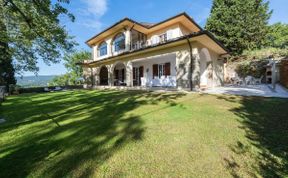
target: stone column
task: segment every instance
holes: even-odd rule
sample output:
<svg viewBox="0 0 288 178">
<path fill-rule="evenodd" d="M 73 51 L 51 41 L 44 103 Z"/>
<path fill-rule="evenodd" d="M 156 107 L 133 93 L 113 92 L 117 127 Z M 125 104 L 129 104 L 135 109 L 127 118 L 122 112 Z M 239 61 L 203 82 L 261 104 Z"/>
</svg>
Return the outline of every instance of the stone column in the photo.
<svg viewBox="0 0 288 178">
<path fill-rule="evenodd" d="M 106 66 L 108 70 L 108 86 L 113 86 L 114 85 L 113 82 L 113 77 L 114 79 L 113 74 L 113 64 L 109 64 L 111 65 L 106 65 Z"/>
<path fill-rule="evenodd" d="M 125 62 L 124 64 L 126 68 L 126 83 L 128 87 L 132 87 L 133 85 L 133 66 L 131 61 L 127 61 L 129 62 Z"/>
<path fill-rule="evenodd" d="M 189 73 L 190 59 L 190 55 L 189 50 L 188 50 L 184 49 L 186 50 L 181 50 L 176 52 L 176 76 L 177 88 L 181 90 L 184 89 L 188 89 L 189 87 Z"/>
<path fill-rule="evenodd" d="M 94 85 L 97 86 L 101 85 L 100 84 L 100 76 L 99 75 L 100 71 L 100 67 L 96 67 L 95 69 L 94 67 L 94 74 L 95 78 L 94 76 L 95 80 Z"/>
<path fill-rule="evenodd" d="M 200 60 L 199 49 L 197 48 L 193 48 L 192 51 L 194 64 L 193 62 L 192 70 L 193 69 L 192 73 L 192 77 L 193 89 L 198 90 L 200 87 Z"/>
<path fill-rule="evenodd" d="M 131 31 L 130 30 L 126 30 L 125 33 L 125 50 L 128 51 L 132 48 L 130 48 L 131 46 L 130 47 L 131 41 Z"/>
<path fill-rule="evenodd" d="M 98 49 L 98 45 L 94 45 L 96 46 L 93 46 L 92 53 L 92 57 L 93 61 L 97 60 L 98 54 L 97 55 L 98 51 L 97 53 Z"/>
<path fill-rule="evenodd" d="M 110 39 L 106 41 L 107 45 L 107 54 L 108 56 L 112 56 L 112 55 L 113 51 L 112 53 L 113 49 L 112 51 L 113 43 L 112 39 Z"/>
</svg>

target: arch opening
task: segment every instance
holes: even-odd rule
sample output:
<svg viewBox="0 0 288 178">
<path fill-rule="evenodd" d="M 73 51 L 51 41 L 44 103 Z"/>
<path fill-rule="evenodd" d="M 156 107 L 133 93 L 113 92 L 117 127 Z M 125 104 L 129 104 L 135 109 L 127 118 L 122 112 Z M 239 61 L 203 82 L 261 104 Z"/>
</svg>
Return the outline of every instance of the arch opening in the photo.
<svg viewBox="0 0 288 178">
<path fill-rule="evenodd" d="M 117 34 L 114 38 L 113 43 L 113 52 L 119 52 L 125 50 L 125 35 L 122 33 Z"/>
<path fill-rule="evenodd" d="M 107 55 L 107 44 L 104 40 L 99 46 L 97 52 L 98 50 L 98 57 L 104 56 Z"/>
<path fill-rule="evenodd" d="M 213 80 L 213 72 L 210 53 L 209 52 L 207 48 L 203 48 L 200 52 L 200 87 L 208 87 L 212 86 Z"/>
<path fill-rule="evenodd" d="M 100 85 L 105 85 L 103 86 L 108 85 L 108 68 L 106 66 L 102 66 L 99 73 L 100 81 Z"/>
<path fill-rule="evenodd" d="M 126 86 L 126 68 L 124 64 L 122 63 L 117 63 L 114 68 L 113 73 L 113 82 L 114 86 Z"/>
</svg>

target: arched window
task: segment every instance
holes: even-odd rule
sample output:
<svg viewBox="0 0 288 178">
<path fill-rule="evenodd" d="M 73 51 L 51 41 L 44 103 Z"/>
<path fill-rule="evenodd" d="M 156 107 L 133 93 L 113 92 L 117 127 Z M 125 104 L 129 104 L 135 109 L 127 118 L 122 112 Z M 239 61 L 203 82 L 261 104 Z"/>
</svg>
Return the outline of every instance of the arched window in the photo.
<svg viewBox="0 0 288 178">
<path fill-rule="evenodd" d="M 125 35 L 122 33 L 120 33 L 116 35 L 113 42 L 113 48 L 115 52 L 116 52 L 120 51 L 125 50 Z"/>
<path fill-rule="evenodd" d="M 101 43 L 98 48 L 98 56 L 102 56 L 107 55 L 107 44 L 105 41 Z"/>
</svg>

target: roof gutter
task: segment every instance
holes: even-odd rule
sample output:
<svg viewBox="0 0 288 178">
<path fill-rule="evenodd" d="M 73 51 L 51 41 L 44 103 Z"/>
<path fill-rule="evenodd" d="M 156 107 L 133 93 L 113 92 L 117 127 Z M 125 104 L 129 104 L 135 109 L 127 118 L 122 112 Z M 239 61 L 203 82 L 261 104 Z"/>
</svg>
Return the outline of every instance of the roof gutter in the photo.
<svg viewBox="0 0 288 178">
<path fill-rule="evenodd" d="M 194 63 L 193 59 L 192 46 L 189 40 L 191 38 L 187 37 L 186 40 L 187 38 L 187 42 L 189 46 L 190 59 L 189 72 L 188 70 L 189 76 L 189 83 L 190 91 L 194 90 L 193 89 L 193 83 L 192 79 L 193 81 L 193 75 L 192 77 L 193 73 L 193 61 Z"/>
</svg>

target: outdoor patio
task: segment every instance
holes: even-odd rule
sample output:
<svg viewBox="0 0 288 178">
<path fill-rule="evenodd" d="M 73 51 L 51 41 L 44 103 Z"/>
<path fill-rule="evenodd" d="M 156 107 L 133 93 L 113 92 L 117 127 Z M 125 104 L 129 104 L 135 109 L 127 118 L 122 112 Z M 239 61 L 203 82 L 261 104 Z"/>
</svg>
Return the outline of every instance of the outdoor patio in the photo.
<svg viewBox="0 0 288 178">
<path fill-rule="evenodd" d="M 277 84 L 275 90 L 273 90 L 272 85 L 260 84 L 262 85 L 227 85 L 223 87 L 220 87 L 210 88 L 206 90 L 202 91 L 202 93 L 215 94 L 228 94 L 233 95 L 250 96 L 254 96 L 271 97 L 288 98 L 288 90 L 281 86 L 282 85 Z"/>
</svg>

